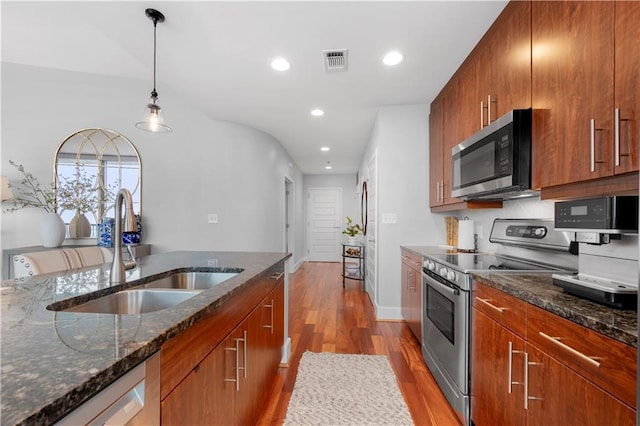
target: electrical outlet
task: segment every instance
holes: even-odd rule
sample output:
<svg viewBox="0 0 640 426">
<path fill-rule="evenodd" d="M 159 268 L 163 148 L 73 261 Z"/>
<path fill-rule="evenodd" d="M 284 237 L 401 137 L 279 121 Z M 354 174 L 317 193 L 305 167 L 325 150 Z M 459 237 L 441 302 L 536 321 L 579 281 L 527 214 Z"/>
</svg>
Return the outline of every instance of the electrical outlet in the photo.
<svg viewBox="0 0 640 426">
<path fill-rule="evenodd" d="M 218 218 L 218 214 L 214 213 L 209 213 L 207 218 L 207 222 L 211 224 L 216 224 L 219 222 Z"/>
<path fill-rule="evenodd" d="M 385 213 L 383 214 L 382 215 L 382 224 L 396 224 L 397 222 L 397 218 L 395 213 Z"/>
<path fill-rule="evenodd" d="M 210 266 L 218 266 L 218 259 L 216 258 L 212 259 L 210 259 L 207 261 L 207 265 Z"/>
</svg>

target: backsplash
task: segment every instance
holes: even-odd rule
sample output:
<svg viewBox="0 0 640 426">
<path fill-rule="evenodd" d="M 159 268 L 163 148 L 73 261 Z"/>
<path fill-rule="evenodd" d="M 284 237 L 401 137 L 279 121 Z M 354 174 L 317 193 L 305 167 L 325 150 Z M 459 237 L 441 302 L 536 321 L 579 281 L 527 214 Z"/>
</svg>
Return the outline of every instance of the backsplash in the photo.
<svg viewBox="0 0 640 426">
<path fill-rule="evenodd" d="M 489 238 L 494 219 L 497 218 L 534 218 L 553 219 L 554 215 L 554 201 L 542 200 L 538 197 L 523 198 L 505 201 L 502 209 L 468 210 L 458 215 L 458 219 L 468 218 L 475 221 L 475 231 L 478 236 L 478 250 L 492 253 L 496 251 L 497 245 L 489 242 Z"/>
</svg>

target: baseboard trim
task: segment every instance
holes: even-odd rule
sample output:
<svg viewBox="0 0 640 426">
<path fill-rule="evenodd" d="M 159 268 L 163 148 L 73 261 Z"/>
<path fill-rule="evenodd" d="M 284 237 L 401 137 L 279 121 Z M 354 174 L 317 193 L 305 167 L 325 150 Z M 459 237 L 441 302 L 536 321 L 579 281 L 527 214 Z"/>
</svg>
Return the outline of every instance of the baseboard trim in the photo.
<svg viewBox="0 0 640 426">
<path fill-rule="evenodd" d="M 295 273 L 306 261 L 306 256 L 299 260 L 294 264 L 293 265 L 292 270 L 289 271 L 289 273 Z"/>
<path fill-rule="evenodd" d="M 401 310 L 401 308 L 395 307 L 387 307 L 375 306 L 376 320 L 381 321 L 398 321 L 403 320 Z"/>
</svg>

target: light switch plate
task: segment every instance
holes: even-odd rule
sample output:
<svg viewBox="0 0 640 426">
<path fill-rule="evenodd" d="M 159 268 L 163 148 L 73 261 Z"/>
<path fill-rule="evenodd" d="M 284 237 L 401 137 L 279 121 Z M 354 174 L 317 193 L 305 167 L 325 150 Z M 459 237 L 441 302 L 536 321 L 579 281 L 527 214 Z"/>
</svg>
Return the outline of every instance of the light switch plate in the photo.
<svg viewBox="0 0 640 426">
<path fill-rule="evenodd" d="M 209 213 L 207 218 L 207 222 L 211 224 L 217 224 L 219 220 L 218 219 L 218 214 L 213 213 Z"/>
<path fill-rule="evenodd" d="M 397 223 L 397 218 L 395 213 L 383 213 L 382 216 L 382 224 L 393 224 Z"/>
</svg>

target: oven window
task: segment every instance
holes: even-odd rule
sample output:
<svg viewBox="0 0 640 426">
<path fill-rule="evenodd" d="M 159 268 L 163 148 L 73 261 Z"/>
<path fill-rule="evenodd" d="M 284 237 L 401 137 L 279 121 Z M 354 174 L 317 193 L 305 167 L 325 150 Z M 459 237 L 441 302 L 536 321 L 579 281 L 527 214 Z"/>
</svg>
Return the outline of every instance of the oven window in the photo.
<svg viewBox="0 0 640 426">
<path fill-rule="evenodd" d="M 455 322 L 454 303 L 444 296 L 439 292 L 429 285 L 427 285 L 426 312 L 427 316 L 432 322 L 452 344 L 455 344 L 455 330 L 454 328 Z"/>
</svg>

